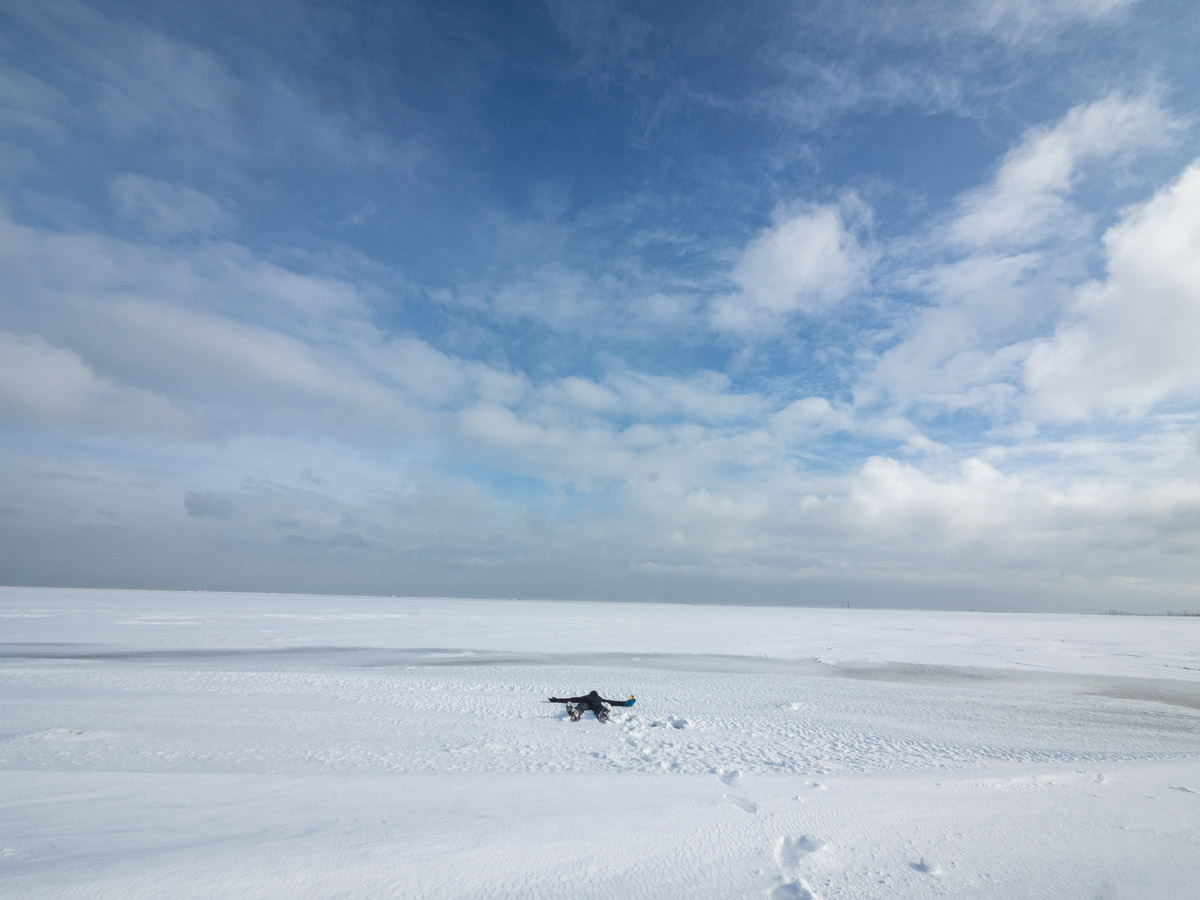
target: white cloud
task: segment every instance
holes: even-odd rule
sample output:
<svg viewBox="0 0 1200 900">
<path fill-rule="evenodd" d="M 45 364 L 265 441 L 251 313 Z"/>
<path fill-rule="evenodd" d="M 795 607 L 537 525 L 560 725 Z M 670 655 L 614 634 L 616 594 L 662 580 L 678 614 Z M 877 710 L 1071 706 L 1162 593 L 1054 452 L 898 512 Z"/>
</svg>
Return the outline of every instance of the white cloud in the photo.
<svg viewBox="0 0 1200 900">
<path fill-rule="evenodd" d="M 1119 592 L 1121 583 L 1132 577 L 1161 579 L 1163 590 L 1173 576 L 1185 576 L 1189 565 L 1180 555 L 1200 551 L 1200 488 L 1196 479 L 1197 455 L 1160 441 L 1155 454 L 1172 462 L 1147 465 L 1137 455 L 1099 445 L 1062 448 L 1061 466 L 1027 468 L 1011 460 L 1005 469 L 974 455 L 953 462 L 935 458 L 933 467 L 923 467 L 884 456 L 873 457 L 838 481 L 819 503 L 797 504 L 803 511 L 791 524 L 808 545 L 823 548 L 819 556 L 831 567 L 852 559 L 865 570 L 918 573 L 924 565 L 935 565 L 938 572 L 989 572 L 1009 582 L 1017 569 L 1052 588 L 1066 571 L 1095 579 L 1096 589 Z M 1037 453 L 1055 452 L 1044 446 Z"/>
<path fill-rule="evenodd" d="M 630 371 L 625 371 L 609 377 L 606 384 L 621 397 L 623 414 L 644 420 L 674 419 L 690 422 L 712 423 L 750 418 L 762 412 L 766 403 L 760 395 L 734 392 L 729 376 L 714 371 L 700 371 L 688 377 L 653 376 Z"/>
<path fill-rule="evenodd" d="M 602 287 L 596 285 L 581 273 L 559 265 L 548 265 L 540 268 L 530 276 L 508 285 L 495 292 L 492 298 L 492 309 L 499 317 L 518 319 L 523 318 L 538 321 L 557 332 L 576 332 L 603 320 L 607 305 Z"/>
<path fill-rule="evenodd" d="M 234 218 L 224 206 L 209 196 L 188 187 L 130 173 L 114 178 L 110 187 L 121 215 L 138 224 L 151 236 L 173 238 L 186 236 L 207 237 L 229 230 L 234 224 Z"/>
<path fill-rule="evenodd" d="M 997 64 L 1018 80 L 1022 63 L 1053 47 L 1074 43 L 1086 27 L 1119 25 L 1123 13 L 1139 0 L 894 0 L 884 3 L 861 0 L 810 3 L 776 23 L 777 44 L 767 37 L 764 56 L 781 75 L 747 102 L 771 119 L 781 119 L 806 131 L 820 132 L 836 115 L 849 111 L 917 111 L 928 114 L 949 112 L 965 119 L 973 118 L 1004 88 L 997 84 Z M 844 48 L 841 53 L 823 53 L 812 37 L 815 29 L 828 42 Z M 785 154 L 795 153 L 794 136 L 789 133 Z"/>
<path fill-rule="evenodd" d="M 522 376 L 504 373 L 481 364 L 468 362 L 440 351 L 424 341 L 413 337 L 401 337 L 362 343 L 355 347 L 357 358 L 380 383 L 400 388 L 402 394 L 422 406 L 433 408 L 464 402 L 481 396 L 497 402 L 517 401 L 528 388 Z"/>
<path fill-rule="evenodd" d="M 553 434 L 543 426 L 520 419 L 511 409 L 492 404 L 475 407 L 464 411 L 460 416 L 462 429 L 466 435 L 491 446 L 510 451 L 535 450 L 550 453 L 562 449 L 562 433 Z M 521 465 L 522 461 L 513 459 L 510 464 Z"/>
<path fill-rule="evenodd" d="M 265 262 L 240 246 L 222 242 L 151 248 L 90 234 L 64 234 L 17 225 L 0 215 L 0 267 L 6 278 L 0 310 L 10 330 L 30 335 L 18 359 L 31 370 L 20 393 L 9 389 L 8 402 L 26 416 L 49 414 L 51 398 L 58 396 L 68 418 L 109 430 L 180 427 L 165 412 L 135 416 L 128 411 L 133 397 L 143 397 L 137 409 L 149 409 L 149 398 L 159 398 L 204 418 L 209 429 L 223 434 L 308 427 L 317 421 L 346 435 L 437 433 L 436 412 L 442 405 L 483 401 L 516 402 L 528 388 L 522 375 L 446 355 L 417 338 L 388 338 L 372 324 L 356 287 L 347 281 L 294 272 Z M 35 375 L 40 378 L 43 409 L 34 404 Z"/>
<path fill-rule="evenodd" d="M 757 472 L 785 454 L 781 441 L 784 431 L 792 441 L 836 430 L 840 413 L 812 397 L 812 408 L 795 408 L 777 422 L 770 414 L 772 400 L 761 395 L 733 393 L 726 378 L 711 372 L 685 380 L 621 371 L 598 382 L 575 378 L 553 381 L 536 387 L 520 409 L 487 403 L 464 409 L 458 417 L 459 449 L 504 469 L 584 491 L 609 490 L 631 491 L 631 497 L 682 497 L 739 476 L 730 473 L 743 472 L 754 482 Z M 773 436 L 767 426 L 777 428 L 779 435 Z"/>
<path fill-rule="evenodd" d="M 11 133 L 10 129 L 28 132 L 54 140 L 62 140 L 66 134 L 61 118 L 68 108 L 64 98 L 60 93 L 29 73 L 13 70 L 0 69 L 0 127 L 6 133 Z"/>
<path fill-rule="evenodd" d="M 947 111 L 964 112 L 964 88 L 961 77 L 956 74 L 932 69 L 923 61 L 888 62 L 876 70 L 863 69 L 840 59 L 825 63 L 803 56 L 797 59 L 791 47 L 781 54 L 778 64 L 785 72 L 785 82 L 763 90 L 751 103 L 765 115 L 815 131 L 825 125 L 833 115 L 849 110 L 870 109 L 916 108 L 930 113 Z M 813 153 L 811 147 L 788 145 L 781 152 L 787 157 L 793 154 L 803 157 Z M 925 40 L 933 29 L 927 29 L 921 37 Z"/>
<path fill-rule="evenodd" d="M 850 431 L 854 426 L 854 413 L 852 408 L 832 404 L 825 397 L 808 396 L 789 404 L 772 415 L 772 431 L 785 441 L 790 443 L 840 431 Z"/>
<path fill-rule="evenodd" d="M 61 347 L 56 347 L 39 337 L 0 331 L 0 417 L 16 423 L 56 426 L 89 430 L 197 434 L 200 430 L 199 423 L 177 409 L 163 396 L 97 375 L 78 354 Z"/>
<path fill-rule="evenodd" d="M 544 388 L 542 392 L 543 399 L 558 407 L 571 411 L 578 411 L 585 415 L 620 415 L 622 411 L 622 397 L 609 387 L 591 380 L 572 376 Z"/>
<path fill-rule="evenodd" d="M 905 286 L 928 296 L 933 305 L 922 308 L 905 327 L 901 341 L 881 354 L 855 385 L 856 402 L 867 406 L 886 398 L 902 409 L 919 408 L 928 411 L 974 409 L 1003 419 L 1017 393 L 1021 365 L 1027 350 L 1022 344 L 1061 307 L 1065 289 L 1036 254 L 983 255 L 929 268 L 909 278 Z"/>
<path fill-rule="evenodd" d="M 1018 489 L 1016 481 L 1003 475 L 990 464 L 975 458 L 964 460 L 956 471 L 938 478 L 910 464 L 884 457 L 874 457 L 867 460 L 850 481 L 845 501 L 850 527 L 860 541 L 866 536 L 885 537 L 901 536 L 907 541 L 965 542 L 977 539 L 985 530 L 1013 519 L 1012 496 Z"/>
<path fill-rule="evenodd" d="M 93 142 L 98 134 L 116 143 L 143 146 L 148 141 L 168 146 L 174 159 L 191 154 L 197 165 L 211 165 L 214 158 L 241 159 L 261 150 L 261 137 L 274 134 L 270 152 L 301 150 L 340 164 L 385 166 L 389 172 L 411 176 L 430 154 L 427 140 L 416 126 L 404 140 L 388 141 L 368 116 L 356 116 L 328 101 L 328 95 L 305 90 L 301 81 L 265 54 L 242 54 L 195 45 L 144 26 L 121 22 L 119 17 L 79 2 L 15 4 L 13 11 L 43 40 L 47 59 L 44 89 L 24 91 L 26 124 L 32 126 L 58 117 Z M 304 9 L 293 11 L 297 21 L 303 21 Z"/>
<path fill-rule="evenodd" d="M 463 410 L 459 418 L 461 428 L 479 453 L 505 455 L 504 465 L 555 481 L 606 479 L 621 481 L 640 478 L 647 470 L 667 463 L 656 455 L 667 450 L 674 455 L 669 465 L 686 481 L 721 463 L 721 451 L 714 451 L 719 443 L 735 439 L 754 424 L 765 405 L 762 397 L 737 395 L 723 391 L 722 376 L 692 379 L 674 379 L 623 372 L 600 383 L 574 377 L 548 383 L 535 390 L 526 409 L 516 409 L 490 402 Z"/>
<path fill-rule="evenodd" d="M 867 284 L 871 258 L 847 220 L 845 204 L 841 207 L 833 205 L 810 205 L 792 213 L 779 215 L 771 227 L 763 230 L 745 247 L 731 274 L 739 292 L 717 299 L 712 310 L 712 321 L 718 329 L 740 332 L 752 331 L 771 326 L 794 313 L 813 315 L 827 311 Z"/>
<path fill-rule="evenodd" d="M 83 320 L 105 313 L 105 303 L 140 298 L 150 303 L 209 310 L 231 319 L 269 324 L 274 329 L 302 334 L 325 331 L 362 318 L 366 309 L 357 289 L 346 280 L 296 272 L 271 263 L 236 244 L 221 241 L 177 246 L 140 245 L 87 232 L 67 233 L 18 225 L 0 211 L 0 266 L 4 267 L 7 289 L 0 299 L 13 310 L 23 309 L 70 329 L 70 316 Z"/>
<path fill-rule="evenodd" d="M 1105 19 L 1134 4 L 1138 0 L 975 0 L 961 5 L 964 21 L 971 22 L 975 28 L 988 33 L 999 33 L 1010 39 L 1038 39 L 1047 30 L 1080 21 Z"/>
<path fill-rule="evenodd" d="M 327 404 L 371 414 L 396 414 L 404 407 L 383 386 L 363 376 L 354 361 L 271 329 L 230 320 L 221 316 L 141 300 L 116 302 L 108 309 L 107 324 L 121 330 L 124 340 L 147 345 L 125 368 L 150 382 L 170 385 L 173 391 L 211 401 L 228 392 L 248 391 L 249 407 L 281 401 Z"/>
<path fill-rule="evenodd" d="M 918 45 L 965 35 L 978 36 L 1011 44 L 1031 44 L 1054 38 L 1063 27 L 1116 18 L 1122 10 L 1139 0 L 898 0 L 877 9 L 870 3 L 839 3 L 845 10 L 849 27 L 899 43 Z M 878 14 L 868 20 L 865 12 L 869 9 Z"/>
<path fill-rule="evenodd" d="M 595 274 L 561 263 L 541 265 L 494 288 L 476 285 L 457 293 L 438 291 L 432 295 L 439 303 L 487 312 L 497 319 L 532 322 L 559 334 L 654 341 L 667 328 L 683 329 L 695 319 L 697 301 L 685 291 L 663 291 L 661 282 L 642 271 L 637 259 L 615 261 L 610 270 Z M 521 248 L 520 253 L 542 253 L 544 248 Z"/>
<path fill-rule="evenodd" d="M 1107 277 L 1080 288 L 1071 314 L 1052 339 L 1036 345 L 1025 366 L 1025 382 L 1031 394 L 1031 413 L 1040 418 L 1071 421 L 1084 418 L 1093 413 L 1141 413 L 1172 397 L 1196 396 L 1200 388 L 1200 160 L 1186 169 L 1175 183 L 1163 189 L 1146 204 L 1131 211 L 1103 236 L 1107 255 Z"/>
<path fill-rule="evenodd" d="M 991 183 L 961 195 L 945 233 L 931 233 L 929 243 L 960 258 L 935 262 L 895 278 L 894 287 L 920 294 L 929 303 L 906 318 L 892 317 L 899 341 L 874 358 L 864 355 L 863 372 L 855 386 L 856 403 L 866 406 L 889 400 L 900 411 L 915 410 L 927 415 L 968 409 L 990 417 L 995 425 L 1010 423 L 1019 415 L 1026 360 L 1034 344 L 1070 304 L 1090 249 L 1081 239 L 1091 227 L 1091 217 L 1075 206 L 1071 198 L 1089 162 L 1127 163 L 1144 150 L 1168 143 L 1177 124 L 1151 95 L 1130 99 L 1117 95 L 1074 108 L 1056 123 L 1030 131 L 1004 156 Z M 897 244 L 899 257 L 912 252 L 913 243 Z"/>
<path fill-rule="evenodd" d="M 1078 230 L 1078 212 L 1068 200 L 1077 183 L 1081 166 L 1091 160 L 1120 159 L 1133 152 L 1167 144 L 1176 125 L 1152 95 L 1129 99 L 1117 94 L 1089 105 L 1076 107 L 1052 127 L 1029 130 L 1020 143 L 1005 155 L 991 184 L 962 196 L 947 238 L 955 245 L 973 250 L 1029 246 L 1052 236 Z"/>
</svg>

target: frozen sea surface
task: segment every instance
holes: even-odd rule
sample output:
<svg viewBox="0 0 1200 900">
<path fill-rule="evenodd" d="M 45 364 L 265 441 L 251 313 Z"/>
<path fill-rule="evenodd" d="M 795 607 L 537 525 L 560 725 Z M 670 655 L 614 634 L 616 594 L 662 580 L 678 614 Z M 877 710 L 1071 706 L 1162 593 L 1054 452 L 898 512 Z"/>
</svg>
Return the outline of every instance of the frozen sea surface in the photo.
<svg viewBox="0 0 1200 900">
<path fill-rule="evenodd" d="M 0 589 L 0 897 L 773 897 L 1193 898 L 1200 879 L 1200 620 L 1001 614 Z M 637 693 L 637 706 L 573 724 L 546 696 L 594 689 L 609 697 Z"/>
</svg>

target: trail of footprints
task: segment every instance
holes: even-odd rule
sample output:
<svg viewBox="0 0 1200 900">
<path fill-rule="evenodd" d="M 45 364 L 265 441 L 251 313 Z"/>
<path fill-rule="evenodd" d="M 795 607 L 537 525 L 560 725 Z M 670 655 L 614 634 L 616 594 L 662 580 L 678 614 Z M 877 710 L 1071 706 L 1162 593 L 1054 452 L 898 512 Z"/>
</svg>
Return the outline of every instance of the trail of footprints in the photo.
<svg viewBox="0 0 1200 900">
<path fill-rule="evenodd" d="M 820 851 L 828 845 L 825 841 L 806 834 L 797 836 L 781 835 L 774 841 L 773 858 L 779 874 L 777 883 L 766 893 L 770 900 L 820 900 L 819 896 L 800 874 L 804 860 L 809 856 Z M 917 861 L 910 861 L 909 865 L 914 871 L 933 876 L 942 875 L 942 870 L 938 864 L 922 857 Z M 739 794 L 726 793 L 724 798 L 750 815 L 758 812 L 758 804 Z M 728 787 L 734 787 L 740 780 L 743 774 L 738 770 L 716 769 L 713 773 L 720 782 Z M 825 786 L 817 782 L 810 782 L 808 788 L 815 790 L 825 790 Z"/>
<path fill-rule="evenodd" d="M 780 874 L 779 883 L 772 888 L 768 895 L 773 900 L 820 900 L 808 884 L 799 875 L 799 868 L 803 858 L 825 847 L 825 842 L 806 835 L 797 837 L 781 836 L 775 842 L 774 859 Z M 748 814 L 756 814 L 759 806 L 753 801 L 738 794 L 726 793 L 725 798 Z M 719 781 L 727 787 L 733 787 L 740 781 L 742 773 L 738 769 L 731 770 L 717 769 L 714 773 Z M 813 783 L 810 787 L 821 788 L 819 784 Z"/>
</svg>

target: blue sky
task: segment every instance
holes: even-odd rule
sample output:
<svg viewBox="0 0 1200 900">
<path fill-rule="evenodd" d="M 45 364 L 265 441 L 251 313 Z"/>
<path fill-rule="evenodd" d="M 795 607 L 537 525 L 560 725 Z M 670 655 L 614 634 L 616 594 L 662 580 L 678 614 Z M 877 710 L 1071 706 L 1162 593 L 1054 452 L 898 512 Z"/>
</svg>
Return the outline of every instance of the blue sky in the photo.
<svg viewBox="0 0 1200 900">
<path fill-rule="evenodd" d="M 12 584 L 1073 610 L 1200 609 L 1200 154 L 1198 140 L 1200 12 L 1176 0 L 999 0 L 874 3 L 88 3 L 8 0 L 0 9 L 0 581 Z"/>
</svg>

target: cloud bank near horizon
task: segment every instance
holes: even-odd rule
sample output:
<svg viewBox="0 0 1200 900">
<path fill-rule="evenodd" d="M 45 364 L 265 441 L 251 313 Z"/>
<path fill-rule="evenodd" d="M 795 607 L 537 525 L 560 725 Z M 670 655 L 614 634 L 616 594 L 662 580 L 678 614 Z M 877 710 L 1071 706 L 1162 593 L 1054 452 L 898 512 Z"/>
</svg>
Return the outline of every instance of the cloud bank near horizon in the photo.
<svg viewBox="0 0 1200 900">
<path fill-rule="evenodd" d="M 363 6 L 14 3 L 5 8 L 0 75 L 0 570 L 6 583 L 369 593 L 1068 609 L 1200 609 L 1200 158 L 1194 154 L 1200 67 L 1190 53 L 1200 22 L 1183 2 L 946 3 L 913 1 L 893 16 L 855 16 L 851 4 L 753 4 L 748 14 L 593 3 L 400 5 L 387 12 Z"/>
</svg>

